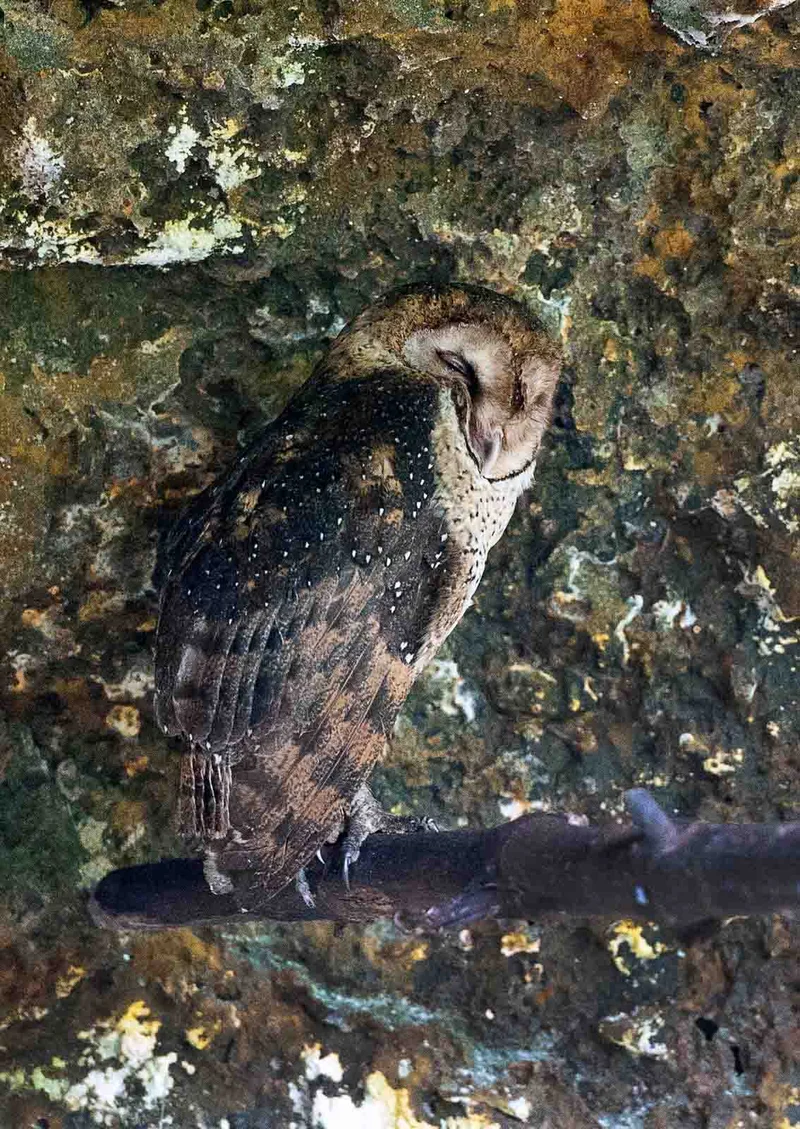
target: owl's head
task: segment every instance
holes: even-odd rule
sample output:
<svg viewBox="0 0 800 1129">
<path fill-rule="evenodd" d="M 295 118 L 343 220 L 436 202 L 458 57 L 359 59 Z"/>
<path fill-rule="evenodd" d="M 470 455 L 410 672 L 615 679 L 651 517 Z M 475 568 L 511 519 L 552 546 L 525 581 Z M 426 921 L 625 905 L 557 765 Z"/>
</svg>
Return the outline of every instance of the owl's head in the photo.
<svg viewBox="0 0 800 1129">
<path fill-rule="evenodd" d="M 492 480 L 508 479 L 527 469 L 534 460 L 549 419 L 560 366 L 560 349 L 518 302 L 480 287 L 455 285 L 446 287 L 416 286 L 396 291 L 376 302 L 355 319 L 336 342 L 332 353 L 353 373 L 392 363 L 433 378 L 452 398 L 456 419 L 470 454 L 482 476 Z"/>
</svg>

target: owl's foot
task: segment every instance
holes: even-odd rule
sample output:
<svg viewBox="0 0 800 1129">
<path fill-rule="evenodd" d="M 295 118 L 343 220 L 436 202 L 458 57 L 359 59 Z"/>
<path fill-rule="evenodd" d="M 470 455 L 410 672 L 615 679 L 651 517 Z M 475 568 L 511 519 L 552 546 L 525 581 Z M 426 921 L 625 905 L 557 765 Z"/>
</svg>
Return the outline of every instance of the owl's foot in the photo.
<svg viewBox="0 0 800 1129">
<path fill-rule="evenodd" d="M 345 838 L 342 845 L 343 857 L 343 875 L 346 887 L 350 889 L 350 869 L 358 860 L 362 844 L 369 835 L 379 831 L 392 834 L 418 833 L 428 831 L 439 831 L 437 826 L 432 819 L 394 815 L 382 809 L 367 786 L 363 785 L 355 795 L 349 807 Z"/>
<path fill-rule="evenodd" d="M 230 877 L 218 868 L 215 852 L 209 851 L 203 861 L 203 870 L 206 881 L 212 893 L 219 895 L 229 894 L 235 889 Z"/>
<path fill-rule="evenodd" d="M 316 905 L 314 896 L 312 894 L 305 869 L 301 869 L 298 873 L 295 879 L 295 885 L 306 906 L 310 909 L 314 909 Z"/>
</svg>

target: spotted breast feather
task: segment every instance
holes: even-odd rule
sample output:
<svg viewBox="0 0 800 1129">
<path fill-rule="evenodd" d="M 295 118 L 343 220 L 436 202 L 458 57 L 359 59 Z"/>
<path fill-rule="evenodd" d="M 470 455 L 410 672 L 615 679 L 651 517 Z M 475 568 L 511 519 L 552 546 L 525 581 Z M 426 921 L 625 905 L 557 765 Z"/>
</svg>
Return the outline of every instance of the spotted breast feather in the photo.
<svg viewBox="0 0 800 1129">
<path fill-rule="evenodd" d="M 211 844 L 220 870 L 253 869 L 265 889 L 278 891 L 340 826 L 345 807 L 373 768 L 416 673 L 437 643 L 429 637 L 432 618 L 448 603 L 456 561 L 435 496 L 431 439 L 438 402 L 435 384 L 421 376 L 410 396 L 408 373 L 371 375 L 367 389 L 359 379 L 326 385 L 311 382 L 220 483 L 195 501 L 168 541 L 156 660 L 156 713 L 164 731 L 188 739 L 182 774 L 183 830 Z M 461 601 L 450 618 L 457 622 Z"/>
</svg>

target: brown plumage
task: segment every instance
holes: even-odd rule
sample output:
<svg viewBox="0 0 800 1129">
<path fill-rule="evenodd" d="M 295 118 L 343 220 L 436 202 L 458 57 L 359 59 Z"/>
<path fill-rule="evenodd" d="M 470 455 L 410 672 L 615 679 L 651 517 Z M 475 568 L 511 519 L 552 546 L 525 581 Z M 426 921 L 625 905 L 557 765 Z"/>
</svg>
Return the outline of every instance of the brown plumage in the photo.
<svg viewBox="0 0 800 1129">
<path fill-rule="evenodd" d="M 211 887 L 224 889 L 226 870 L 253 869 L 264 888 L 276 892 L 292 879 L 320 846 L 335 836 L 380 754 L 414 679 L 462 616 L 482 573 L 487 552 L 506 526 L 519 493 L 529 484 L 557 378 L 558 350 L 518 304 L 489 291 L 470 287 L 422 288 L 397 292 L 369 307 L 341 334 L 284 412 L 182 516 L 167 543 L 156 657 L 156 713 L 165 732 L 185 737 L 181 803 L 184 831 L 205 843 Z"/>
</svg>

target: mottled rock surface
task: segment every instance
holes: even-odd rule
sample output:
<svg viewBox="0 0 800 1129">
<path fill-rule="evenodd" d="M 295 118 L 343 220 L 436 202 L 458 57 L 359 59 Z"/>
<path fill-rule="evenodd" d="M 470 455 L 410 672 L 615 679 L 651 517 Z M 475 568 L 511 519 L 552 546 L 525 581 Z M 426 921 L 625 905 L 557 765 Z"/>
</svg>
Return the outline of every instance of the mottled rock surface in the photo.
<svg viewBox="0 0 800 1129">
<path fill-rule="evenodd" d="M 98 933 L 85 914 L 85 891 L 109 868 L 180 852 L 170 825 L 176 758 L 152 718 L 153 567 L 158 530 L 284 402 L 341 324 L 389 285 L 426 278 L 478 281 L 522 297 L 563 336 L 569 360 L 552 435 L 536 484 L 492 558 L 476 603 L 409 703 L 376 786 L 384 802 L 452 825 L 493 823 L 537 807 L 615 818 L 623 789 L 644 783 L 674 810 L 717 820 L 799 818 L 800 416 L 800 3 L 771 0 L 501 0 L 0 0 L 0 695 L 0 1126 L 366 1127 L 692 1129 L 800 1126 L 800 928 L 781 920 L 736 920 L 691 943 L 629 925 L 486 923 L 456 936 L 413 938 L 382 922 L 365 929 L 287 926 L 120 937 Z"/>
</svg>

